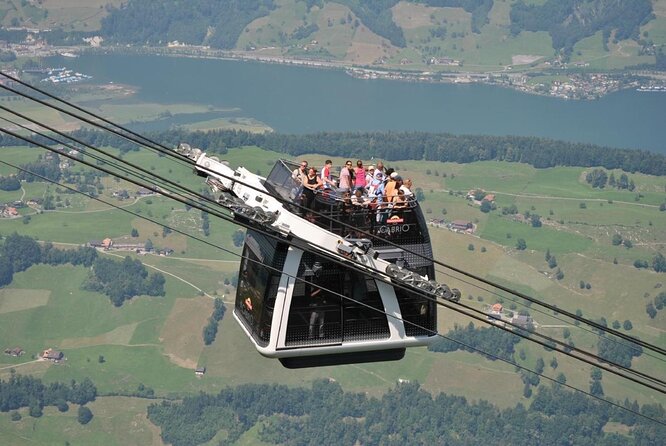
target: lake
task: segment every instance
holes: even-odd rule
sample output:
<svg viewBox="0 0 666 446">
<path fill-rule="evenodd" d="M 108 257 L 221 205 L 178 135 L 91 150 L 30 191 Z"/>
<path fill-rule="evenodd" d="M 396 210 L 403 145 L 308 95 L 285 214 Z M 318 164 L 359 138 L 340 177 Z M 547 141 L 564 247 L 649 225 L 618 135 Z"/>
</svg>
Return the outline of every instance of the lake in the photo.
<svg viewBox="0 0 666 446">
<path fill-rule="evenodd" d="M 178 103 L 198 103 L 226 109 L 240 108 L 236 116 L 256 118 L 282 133 L 307 133 L 321 131 L 370 131 L 374 130 L 447 132 L 461 134 L 524 135 L 592 143 L 616 147 L 645 149 L 666 154 L 666 93 L 653 93 L 624 90 L 594 101 L 572 101 L 526 94 L 513 90 L 494 86 L 416 83 L 382 80 L 363 80 L 350 77 L 342 71 L 240 61 L 144 56 L 94 55 L 71 59 L 59 58 L 52 60 L 53 64 L 63 65 L 94 76 L 94 81 L 131 84 L 138 87 L 137 100 L 169 104 Z"/>
</svg>

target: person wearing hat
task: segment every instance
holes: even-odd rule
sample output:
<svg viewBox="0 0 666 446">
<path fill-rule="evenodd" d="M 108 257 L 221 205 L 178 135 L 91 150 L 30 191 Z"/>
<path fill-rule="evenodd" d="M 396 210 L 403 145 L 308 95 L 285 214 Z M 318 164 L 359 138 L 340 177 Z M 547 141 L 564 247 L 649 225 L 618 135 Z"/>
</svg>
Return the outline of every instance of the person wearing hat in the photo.
<svg viewBox="0 0 666 446">
<path fill-rule="evenodd" d="M 374 179 L 374 175 L 375 169 L 374 165 L 370 165 L 367 170 L 366 177 L 366 189 L 368 189 L 370 184 Z"/>
<path fill-rule="evenodd" d="M 383 175 L 381 171 L 375 170 L 373 179 L 372 180 L 367 187 L 368 196 L 372 198 L 376 198 L 378 194 L 383 195 L 383 190 L 384 184 L 383 179 Z"/>
</svg>

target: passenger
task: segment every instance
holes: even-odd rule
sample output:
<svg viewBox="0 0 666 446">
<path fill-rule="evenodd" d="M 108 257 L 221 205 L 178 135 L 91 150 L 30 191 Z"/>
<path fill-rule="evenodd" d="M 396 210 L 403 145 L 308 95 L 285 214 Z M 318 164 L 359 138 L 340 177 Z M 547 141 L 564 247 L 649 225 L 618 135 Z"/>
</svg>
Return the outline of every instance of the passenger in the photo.
<svg viewBox="0 0 666 446">
<path fill-rule="evenodd" d="M 397 194 L 393 201 L 393 209 L 395 210 L 399 210 L 404 209 L 407 207 L 407 203 L 404 191 L 401 189 L 397 189 Z"/>
<path fill-rule="evenodd" d="M 368 197 L 375 200 L 379 197 L 383 196 L 384 192 L 384 188 L 383 175 L 381 171 L 375 170 L 375 176 L 373 180 L 368 187 Z"/>
<path fill-rule="evenodd" d="M 303 198 L 302 194 L 303 190 L 303 185 L 305 181 L 307 176 L 307 172 L 308 162 L 303 159 L 300 164 L 292 173 L 292 178 L 295 182 L 295 186 L 291 192 L 291 199 L 297 202 L 302 202 Z"/>
<path fill-rule="evenodd" d="M 304 160 L 301 162 L 299 167 L 295 169 L 292 173 L 292 178 L 300 184 L 298 185 L 302 185 L 305 181 L 307 174 L 308 162 Z"/>
<path fill-rule="evenodd" d="M 324 333 L 325 313 L 322 307 L 325 305 L 322 289 L 316 285 L 312 284 L 312 289 L 309 295 L 310 300 L 308 304 L 311 310 L 309 325 L 309 338 L 312 339 L 315 337 L 315 329 L 318 326 L 317 334 L 320 339 L 324 337 Z"/>
<path fill-rule="evenodd" d="M 356 189 L 353 196 L 351 197 L 351 201 L 354 206 L 366 207 L 369 205 L 370 201 L 363 193 L 363 189 Z"/>
<path fill-rule="evenodd" d="M 366 177 L 366 191 L 372 180 L 373 182 L 375 169 L 374 165 L 370 165 L 367 170 Z"/>
<path fill-rule="evenodd" d="M 413 198 L 413 193 L 411 189 L 412 189 L 413 185 L 411 178 L 407 178 L 404 182 L 402 186 L 400 188 L 404 193 L 406 199 L 410 199 Z"/>
<path fill-rule="evenodd" d="M 402 178 L 398 174 L 393 178 L 393 182 L 389 182 L 386 187 L 386 191 L 385 193 L 387 198 L 387 202 L 391 203 L 394 202 L 398 195 L 398 192 L 403 183 Z M 390 188 L 389 190 L 389 186 L 393 186 Z"/>
<path fill-rule="evenodd" d="M 323 183 L 323 189 L 329 189 L 336 186 L 335 182 L 332 177 L 331 169 L 332 165 L 332 160 L 326 160 L 324 166 L 321 171 L 320 177 Z"/>
<path fill-rule="evenodd" d="M 385 185 L 385 194 L 387 197 L 387 201 L 391 202 L 391 197 L 392 197 L 397 194 L 395 194 L 396 183 L 396 179 L 398 176 L 397 172 L 393 172 L 389 174 L 389 176 L 388 180 Z"/>
<path fill-rule="evenodd" d="M 383 174 L 387 173 L 386 172 L 382 161 L 380 160 L 379 162 L 378 160 L 375 171 L 378 171 L 382 173 Z"/>
<path fill-rule="evenodd" d="M 339 187 L 339 191 L 342 193 L 347 192 L 351 192 L 354 182 L 352 166 L 351 160 L 347 160 L 345 164 L 342 168 L 340 174 Z"/>
<path fill-rule="evenodd" d="M 354 188 L 356 190 L 360 189 L 364 189 L 366 185 L 366 172 L 363 166 L 363 161 L 359 159 L 356 164 L 356 167 L 354 173 L 355 177 Z"/>
<path fill-rule="evenodd" d="M 309 209 L 314 209 L 315 191 L 323 186 L 322 180 L 317 176 L 317 172 L 315 168 L 311 167 L 308 171 L 305 181 L 303 185 L 304 206 Z"/>
</svg>

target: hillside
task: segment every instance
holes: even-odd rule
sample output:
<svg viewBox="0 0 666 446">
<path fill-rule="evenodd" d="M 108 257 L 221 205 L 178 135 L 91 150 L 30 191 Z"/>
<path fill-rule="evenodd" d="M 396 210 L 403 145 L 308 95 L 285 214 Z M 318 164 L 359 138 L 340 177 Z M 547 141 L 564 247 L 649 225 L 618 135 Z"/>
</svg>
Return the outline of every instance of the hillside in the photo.
<svg viewBox="0 0 666 446">
<path fill-rule="evenodd" d="M 53 30 L 46 38 L 65 43 L 59 31 L 103 36 L 105 44 L 165 46 L 170 42 L 246 52 L 252 55 L 323 59 L 363 65 L 374 65 L 407 69 L 458 70 L 497 70 L 507 66 L 530 68 L 548 68 L 552 63 L 573 62 L 580 68 L 609 69 L 655 63 L 655 55 L 666 42 L 666 0 L 371 0 L 264 0 L 236 1 L 193 0 L 183 11 L 182 3 L 172 0 L 113 2 L 68 2 L 62 5 L 52 1 L 2 0 L 0 4 L 0 23 L 7 29 L 39 28 Z M 82 34 L 76 34 L 74 40 L 81 42 Z"/>
<path fill-rule="evenodd" d="M 19 345 L 28 353 L 20 358 L 0 356 L 0 379 L 8 379 L 12 370 L 40 377 L 47 383 L 91 378 L 102 397 L 90 406 L 96 417 L 86 438 L 105 444 L 138 444 L 150 438 L 158 442 L 156 427 L 146 420 L 147 400 L 103 396 L 136 394 L 146 386 L 159 398 L 217 392 L 228 386 L 256 383 L 309 387 L 317 379 L 334 379 L 343 390 L 381 398 L 399 380 L 416 381 L 439 402 L 441 392 L 465 397 L 471 403 L 486 399 L 498 408 L 512 410 L 518 402 L 528 407 L 537 400 L 538 388 L 524 383 L 522 375 L 509 365 L 463 351 L 443 353 L 411 348 L 405 361 L 292 371 L 256 354 L 228 310 L 215 341 L 206 347 L 201 333 L 213 306 L 210 296 L 223 296 L 229 309 L 235 292 L 229 284 L 237 269 L 236 257 L 177 234 L 164 232 L 162 227 L 43 183 L 22 183 L 28 196 L 52 195 L 57 208 L 41 213 L 31 207 L 19 209 L 23 218 L 0 218 L 0 234 L 19 233 L 62 243 L 79 244 L 105 236 L 142 243 L 151 238 L 156 246 L 175 248 L 173 257 L 143 256 L 139 259 L 149 268 L 165 271 L 166 297 L 139 297 L 117 308 L 102 294 L 80 289 L 88 271 L 80 266 L 36 265 L 15 275 L 13 282 L 0 290 L 0 338 L 7 347 Z M 613 187 L 595 188 L 585 180 L 591 169 L 568 167 L 538 169 L 524 164 L 490 161 L 467 164 L 399 160 L 389 163 L 422 188 L 427 219 L 468 220 L 477 225 L 475 234 L 459 234 L 436 224 L 430 228 L 436 258 L 596 320 L 603 320 L 649 342 L 663 344 L 664 310 L 649 315 L 645 308 L 661 293 L 664 274 L 633 266 L 636 259 L 649 260 L 663 248 L 666 212 L 662 212 L 664 177 L 630 173 L 634 191 Z M 72 441 L 84 434 L 72 415 L 45 408 L 45 416 L 33 423 L 25 408 L 21 422 L 10 421 L 10 413 L 0 414 L 0 435 L 11 435 L 20 444 L 30 441 L 47 443 L 55 438 Z M 201 237 L 201 217 L 164 197 L 150 197 L 134 201 L 120 201 L 113 193 L 130 185 L 102 177 L 101 198 Z M 515 347 L 515 361 L 528 368 L 545 362 L 544 374 L 553 378 L 564 376 L 567 383 L 588 390 L 590 368 L 521 340 Z M 564 327 L 554 314 L 528 309 L 546 335 L 570 337 L 578 347 L 597 350 L 597 337 L 572 325 Z M 437 277 L 463 290 L 465 302 L 481 310 L 500 300 L 508 308 L 523 308 L 523 303 L 440 273 Z M 605 397 L 647 404 L 664 401 L 646 390 L 604 373 L 602 382 Z M 280 154 L 251 147 L 229 150 L 225 157 L 233 165 L 243 164 L 250 170 L 266 171 Z M 129 152 L 125 158 L 162 172 L 173 169 L 172 178 L 197 188 L 201 180 L 167 160 L 150 154 Z M 466 191 L 479 187 L 495 194 L 497 209 L 486 213 L 465 198 Z M 232 226 L 211 220 L 211 233 L 206 240 L 234 251 Z M 33 162 L 41 152 L 37 149 L 4 147 L 2 152 L 19 164 Z M 441 312 L 439 325 L 441 333 L 468 325 L 468 319 L 448 310 Z M 64 350 L 67 360 L 60 364 L 33 361 L 31 357 L 47 346 Z M 656 358 L 643 354 L 633 362 L 649 373 L 658 374 L 662 367 Z M 555 257 L 564 277 L 558 278 L 544 257 L 547 253 Z M 1 191 L 2 203 L 20 198 L 23 191 Z M 535 227 L 522 217 L 528 213 L 540 215 L 544 225 Z M 324 161 L 324 155 L 301 154 L 315 166 Z M 198 379 L 192 370 L 201 364 L 207 367 L 206 377 Z M 260 423 L 248 433 L 250 443 L 256 444 Z M 118 439 L 119 432 L 130 428 L 130 439 Z M 519 238 L 526 240 L 526 250 L 515 249 Z M 615 234 L 632 243 L 614 244 Z M 124 415 L 119 406 L 128 405 L 130 412 Z M 610 424 L 621 433 L 628 427 Z M 623 171 L 608 171 L 620 179 Z M 2 166 L 0 174 L 7 175 L 11 171 Z M 111 251 L 106 256 L 125 255 Z"/>
</svg>

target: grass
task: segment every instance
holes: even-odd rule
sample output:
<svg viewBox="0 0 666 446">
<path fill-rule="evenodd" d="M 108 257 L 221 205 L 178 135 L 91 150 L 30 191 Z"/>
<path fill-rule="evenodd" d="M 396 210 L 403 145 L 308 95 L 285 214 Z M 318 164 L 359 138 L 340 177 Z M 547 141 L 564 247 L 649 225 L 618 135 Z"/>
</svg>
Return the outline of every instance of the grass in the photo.
<svg viewBox="0 0 666 446">
<path fill-rule="evenodd" d="M 21 409 L 22 420 L 16 422 L 11 421 L 9 412 L 0 414 L 0 435 L 7 444 L 18 446 L 40 444 L 63 444 L 67 442 L 73 444 L 100 445 L 160 445 L 159 430 L 147 420 L 145 415 L 147 406 L 153 401 L 136 398 L 118 397 L 103 397 L 87 405 L 93 413 L 93 419 L 87 426 L 80 425 L 77 420 L 78 405 L 70 405 L 69 412 L 61 413 L 54 407 L 45 407 L 43 417 L 33 418 L 28 415 L 27 409 Z"/>
<path fill-rule="evenodd" d="M 662 330 L 665 312 L 652 321 L 644 311 L 645 303 L 657 294 L 661 275 L 631 267 L 634 258 L 649 258 L 666 234 L 666 214 L 657 210 L 664 184 L 663 178 L 630 173 L 643 197 L 636 203 L 635 193 L 593 189 L 583 181 L 585 168 L 536 169 L 517 163 L 486 162 L 463 165 L 416 161 L 398 161 L 391 164 L 425 190 L 424 208 L 432 210 L 428 217 L 474 220 L 480 230 L 473 236 L 453 233 L 444 229 L 430 229 L 436 259 L 572 311 L 580 308 L 586 317 L 633 321 L 632 333 L 651 342 L 666 343 Z M 233 319 L 230 304 L 214 344 L 204 347 L 200 332 L 211 312 L 211 300 L 199 296 L 196 289 L 168 275 L 166 298 L 137 298 L 116 310 L 104 296 L 78 289 L 87 272 L 82 268 L 36 266 L 21 274 L 2 292 L 8 295 L 49 289 L 52 295 L 44 305 L 25 304 L 25 308 L 0 315 L 0 339 L 8 345 L 21 345 L 31 355 L 47 346 L 64 349 L 68 360 L 63 364 L 16 364 L 29 361 L 31 357 L 3 359 L 0 376 L 6 377 L 10 367 L 44 377 L 47 381 L 77 379 L 90 376 L 103 392 L 133 391 L 140 382 L 155 389 L 161 395 L 219 391 L 224 386 L 255 382 L 281 383 L 292 386 L 307 386 L 315 378 L 333 378 L 346 389 L 380 395 L 399 379 L 416 380 L 433 393 L 446 392 L 474 399 L 486 399 L 503 407 L 530 402 L 522 397 L 522 383 L 513 368 L 469 353 L 437 354 L 421 349 L 409 349 L 405 361 L 285 371 L 279 363 L 259 356 Z M 142 262 L 184 278 L 208 294 L 234 293 L 223 281 L 236 273 L 238 257 L 174 233 L 162 238 L 161 222 L 200 235 L 200 213 L 173 203 L 163 197 L 152 197 L 131 205 L 131 209 L 158 220 L 158 225 L 81 200 L 72 207 L 73 214 L 49 213 L 34 216 L 29 225 L 0 219 L 0 233 L 15 231 L 63 242 L 81 243 L 106 233 L 143 243 L 149 237 L 156 245 L 176 248 L 173 257 L 142 256 Z M 521 213 L 530 210 L 552 220 L 539 229 L 501 217 L 499 210 L 485 215 L 465 199 L 447 191 L 465 191 L 479 187 L 496 192 L 498 207 L 516 204 Z M 512 305 L 504 293 L 463 278 L 439 266 L 437 280 L 462 289 L 464 302 L 479 310 L 503 296 L 506 306 Z M 549 377 L 563 371 L 571 384 L 588 388 L 589 369 L 559 358 L 557 371 L 547 366 L 553 354 L 523 341 L 517 347 L 526 351 L 525 366 L 532 367 L 539 356 L 545 359 Z M 189 170 L 146 152 L 131 152 L 124 157 L 198 190 L 203 185 Z M 233 149 L 223 156 L 230 164 L 266 174 L 280 155 L 255 148 Z M 606 394 L 616 399 L 635 398 L 642 402 L 652 401 L 650 393 L 604 376 Z M 211 219 L 211 235 L 205 239 L 238 253 L 230 238 L 236 226 Z M 439 314 L 440 332 L 468 323 L 470 319 L 447 310 Z M 595 350 L 597 341 L 592 334 L 570 327 L 577 346 Z M 543 257 L 547 248 L 555 255 L 565 276 L 561 281 L 555 280 Z M 617 231 L 637 242 L 632 249 L 611 246 L 610 238 Z M 661 364 L 645 355 L 636 362 L 647 372 L 659 374 Z M 539 324 L 563 324 L 551 314 L 529 309 Z M 196 365 L 207 366 L 206 377 L 197 380 L 191 370 Z M 321 165 L 327 155 L 302 155 L 313 165 Z M 515 251 L 514 244 L 519 237 L 527 239 L 528 251 Z M 130 186 L 109 181 L 104 194 Z M 11 149 L 18 156 L 28 158 L 38 152 Z M 579 290 L 580 280 L 591 283 L 591 290 Z M 561 336 L 562 328 L 551 328 L 547 333 Z M 132 227 L 140 231 L 137 238 L 128 237 Z M 73 215 L 77 218 L 76 232 L 71 225 Z M 98 355 L 104 355 L 106 363 L 97 363 Z M 56 279 L 65 275 L 70 279 L 65 283 Z"/>
<path fill-rule="evenodd" d="M 51 292 L 50 290 L 29 289 L 25 290 L 19 289 L 0 289 L 0 314 L 8 313 L 30 309 L 46 305 L 48 303 Z"/>
</svg>

